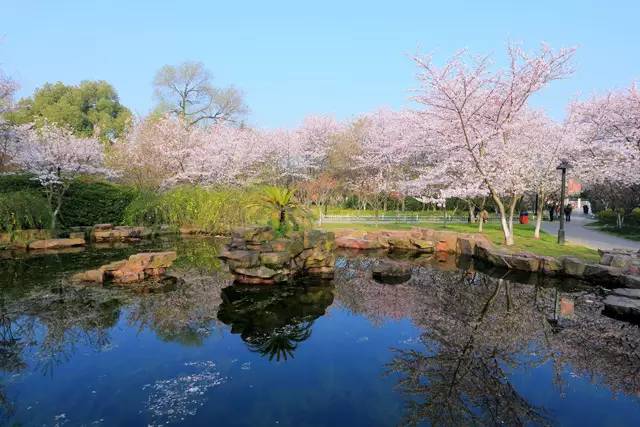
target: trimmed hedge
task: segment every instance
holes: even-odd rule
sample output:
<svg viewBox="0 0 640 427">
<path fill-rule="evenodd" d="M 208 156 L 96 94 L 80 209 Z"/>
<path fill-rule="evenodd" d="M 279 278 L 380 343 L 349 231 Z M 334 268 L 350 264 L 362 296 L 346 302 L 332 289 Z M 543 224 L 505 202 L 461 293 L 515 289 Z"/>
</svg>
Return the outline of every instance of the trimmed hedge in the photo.
<svg viewBox="0 0 640 427">
<path fill-rule="evenodd" d="M 138 192 L 131 187 L 106 182 L 80 179 L 72 183 L 65 196 L 60 214 L 60 222 L 63 227 L 82 226 L 89 226 L 100 223 L 122 224 L 124 220 L 124 213 L 131 202 L 138 196 Z"/>
</svg>

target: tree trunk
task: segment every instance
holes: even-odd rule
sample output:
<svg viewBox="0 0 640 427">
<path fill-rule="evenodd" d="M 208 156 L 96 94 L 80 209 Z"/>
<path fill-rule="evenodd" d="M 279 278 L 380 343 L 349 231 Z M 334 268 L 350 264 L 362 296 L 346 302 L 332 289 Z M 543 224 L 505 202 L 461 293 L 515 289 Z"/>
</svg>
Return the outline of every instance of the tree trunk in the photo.
<svg viewBox="0 0 640 427">
<path fill-rule="evenodd" d="M 544 205 L 544 192 L 540 191 L 538 194 L 538 202 L 536 212 L 536 222 L 534 234 L 534 238 L 536 239 L 540 239 L 540 232 L 543 213 Z"/>
<path fill-rule="evenodd" d="M 505 207 L 502 201 L 493 190 L 490 190 L 493 199 L 498 209 L 500 216 L 500 220 L 501 226 L 503 233 L 504 238 L 504 242 L 506 246 L 510 246 L 514 244 L 513 234 L 507 222 L 507 217 Z"/>
<path fill-rule="evenodd" d="M 509 219 L 508 223 L 510 232 L 513 237 L 513 220 L 514 214 L 518 199 L 516 195 L 513 195 L 512 198 L 509 209 Z"/>
<path fill-rule="evenodd" d="M 487 197 L 483 197 L 482 200 L 480 207 L 480 216 L 478 219 L 479 227 L 478 225 L 478 230 L 479 232 L 483 232 L 483 226 L 484 220 L 482 216 L 482 212 L 485 210 L 486 198 Z"/>
</svg>

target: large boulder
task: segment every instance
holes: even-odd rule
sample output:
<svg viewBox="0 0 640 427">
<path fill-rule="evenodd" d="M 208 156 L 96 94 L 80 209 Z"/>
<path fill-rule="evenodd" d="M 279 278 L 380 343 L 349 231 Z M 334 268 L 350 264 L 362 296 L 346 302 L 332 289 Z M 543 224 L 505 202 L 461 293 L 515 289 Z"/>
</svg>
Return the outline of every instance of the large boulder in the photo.
<svg viewBox="0 0 640 427">
<path fill-rule="evenodd" d="M 109 281 L 118 284 L 127 284 L 141 281 L 151 277 L 161 277 L 177 258 L 176 252 L 172 251 L 165 252 L 152 252 L 135 254 L 130 256 L 129 259 L 116 261 L 104 265 L 97 269 L 87 271 L 75 274 L 70 278 L 74 282 L 88 282 L 101 283 Z"/>
<path fill-rule="evenodd" d="M 320 230 L 310 230 L 303 232 L 293 232 L 282 238 L 275 238 L 275 234 L 271 228 L 267 227 L 236 228 L 233 232 L 231 242 L 221 251 L 219 258 L 225 261 L 238 283 L 247 284 L 272 284 L 286 281 L 296 276 L 311 276 L 325 278 L 333 277 L 335 262 L 333 251 L 336 245 L 334 233 Z"/>
<path fill-rule="evenodd" d="M 73 247 L 80 246 L 84 246 L 85 242 L 84 238 L 68 238 L 66 239 L 57 239 L 37 240 L 29 243 L 28 248 L 30 250 L 39 250 L 60 249 Z"/>
</svg>

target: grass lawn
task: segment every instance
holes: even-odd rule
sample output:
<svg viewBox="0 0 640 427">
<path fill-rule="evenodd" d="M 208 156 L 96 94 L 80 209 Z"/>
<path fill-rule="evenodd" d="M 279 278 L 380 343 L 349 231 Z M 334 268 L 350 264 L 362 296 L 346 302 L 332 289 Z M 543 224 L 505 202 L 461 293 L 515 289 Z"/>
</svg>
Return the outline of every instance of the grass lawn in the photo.
<svg viewBox="0 0 640 427">
<path fill-rule="evenodd" d="M 575 256 L 590 261 L 598 261 L 600 257 L 597 250 L 577 245 L 567 245 L 561 246 L 557 244 L 557 237 L 541 231 L 541 239 L 533 239 L 534 228 L 532 224 L 526 225 L 514 224 L 515 245 L 508 248 L 516 253 L 524 251 L 540 255 L 559 257 L 565 255 Z M 413 227 L 419 227 L 469 233 L 477 233 L 477 224 L 452 224 L 444 225 L 424 223 L 426 224 L 415 223 L 417 224 L 383 224 L 379 225 L 371 224 L 326 224 L 321 227 L 327 230 L 347 229 L 368 230 L 392 230 L 409 229 Z M 499 224 L 484 224 L 484 233 L 496 246 L 503 247 L 503 235 Z"/>
<path fill-rule="evenodd" d="M 592 227 L 600 231 L 613 235 L 627 239 L 636 241 L 640 241 L 640 227 L 634 226 L 624 226 L 620 230 L 610 225 L 604 224 L 597 221 L 592 223 L 587 224 L 588 227 Z"/>
</svg>

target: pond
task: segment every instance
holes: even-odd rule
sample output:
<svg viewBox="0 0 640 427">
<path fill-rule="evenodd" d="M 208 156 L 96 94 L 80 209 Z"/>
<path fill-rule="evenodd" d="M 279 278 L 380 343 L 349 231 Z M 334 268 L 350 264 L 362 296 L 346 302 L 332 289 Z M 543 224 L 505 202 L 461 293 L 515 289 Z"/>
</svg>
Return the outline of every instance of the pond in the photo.
<svg viewBox="0 0 640 427">
<path fill-rule="evenodd" d="M 478 271 L 465 260 L 420 258 L 401 261 L 413 264 L 412 279 L 395 285 L 372 281 L 370 271 L 380 255 L 341 252 L 334 281 L 286 286 L 243 287 L 234 285 L 215 257 L 219 243 L 214 240 L 156 240 L 135 246 L 89 248 L 77 251 L 0 260 L 0 425 L 142 425 L 237 426 L 260 425 L 294 426 L 455 425 L 640 425 L 640 332 L 638 327 L 601 315 L 601 297 L 583 285 L 534 276 L 514 276 L 498 271 Z M 130 289 L 69 285 L 67 278 L 72 274 L 143 250 L 176 248 L 179 254 L 173 271 L 179 282 L 159 287 Z M 562 304 L 573 301 L 573 311 Z"/>
</svg>

